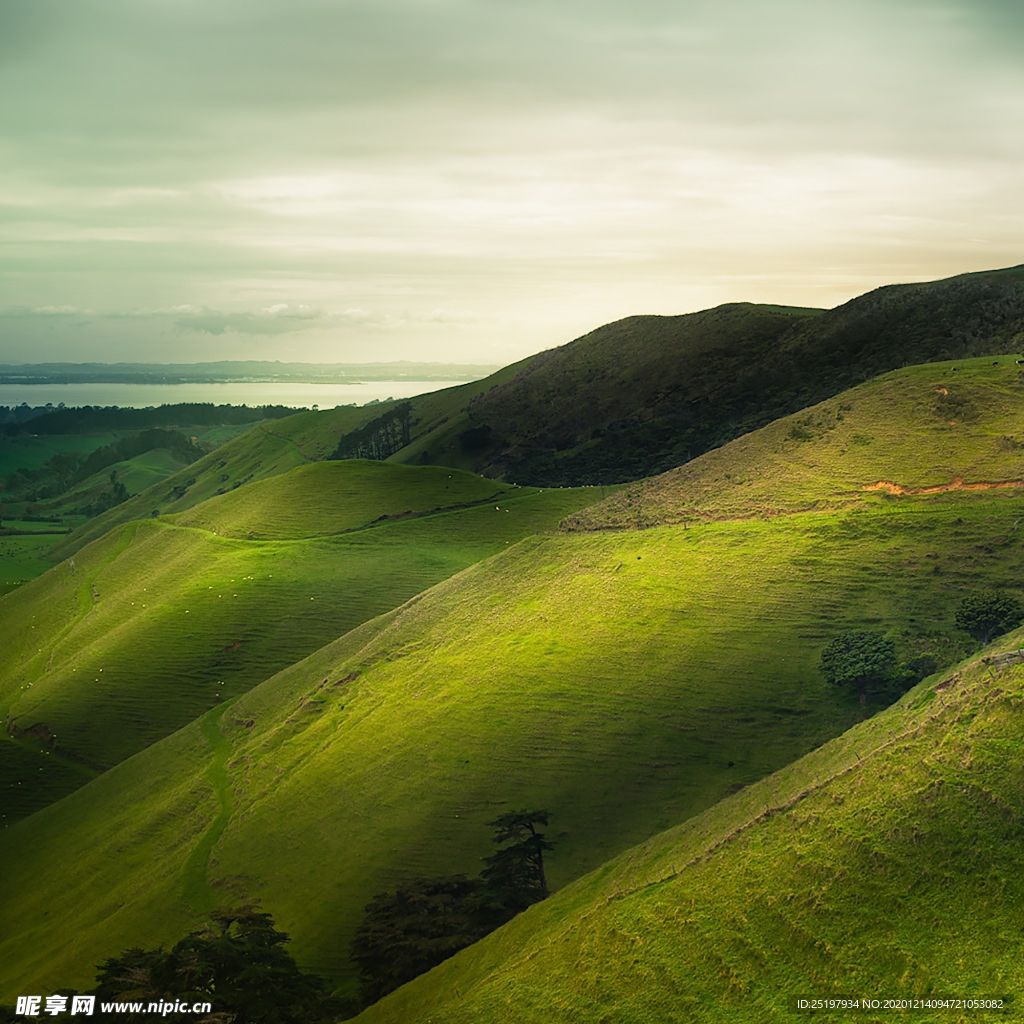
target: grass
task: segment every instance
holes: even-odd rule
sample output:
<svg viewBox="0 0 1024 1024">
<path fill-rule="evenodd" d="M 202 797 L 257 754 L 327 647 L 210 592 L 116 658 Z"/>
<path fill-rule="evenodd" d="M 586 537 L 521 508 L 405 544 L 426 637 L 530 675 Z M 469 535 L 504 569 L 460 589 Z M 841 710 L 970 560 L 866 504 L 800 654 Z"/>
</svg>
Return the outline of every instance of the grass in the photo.
<svg viewBox="0 0 1024 1024">
<path fill-rule="evenodd" d="M 52 567 L 52 561 L 47 557 L 47 553 L 52 546 L 54 538 L 52 534 L 37 533 L 37 535 L 0 535 L 0 595 L 5 594 L 43 573 Z M 31 524 L 38 527 L 51 524 Z M 4 525 L 15 525 L 10 522 Z"/>
<path fill-rule="evenodd" d="M 342 435 L 381 415 L 388 407 L 388 402 L 373 406 L 305 412 L 279 420 L 258 424 L 168 479 L 149 488 L 90 521 L 54 549 L 54 558 L 65 558 L 115 526 L 154 513 L 171 514 L 186 511 L 215 496 L 283 474 L 298 467 L 328 459 Z M 396 463 L 441 463 L 467 469 L 473 460 L 460 455 L 452 426 L 465 418 L 465 408 L 472 399 L 515 373 L 521 364 L 514 364 L 485 379 L 413 398 L 414 444 L 391 460 Z M 430 448 L 437 457 L 430 459 Z"/>
<path fill-rule="evenodd" d="M 997 585 L 1018 593 L 1024 558 L 1018 495 L 1012 490 L 961 490 L 842 503 L 822 484 L 821 507 L 774 516 L 740 515 L 633 530 L 536 535 L 562 503 L 561 519 L 594 497 L 567 491 L 528 492 L 433 515 L 438 468 L 418 510 L 402 486 L 415 470 L 355 465 L 353 471 L 400 473 L 388 513 L 427 512 L 373 525 L 370 509 L 351 533 L 328 486 L 313 487 L 296 507 L 328 494 L 318 513 L 268 500 L 255 520 L 254 495 L 288 493 L 270 479 L 217 500 L 236 534 L 269 533 L 299 521 L 314 533 L 302 540 L 246 540 L 160 518 L 121 528 L 77 556 L 77 572 L 31 584 L 5 601 L 37 594 L 19 625 L 36 692 L 14 694 L 24 723 L 76 706 L 74 750 L 109 752 L 133 733 L 143 743 L 154 707 L 195 719 L 235 697 L 230 707 L 145 748 L 62 800 L 0 831 L 0 875 L 11 938 L 0 946 L 0 996 L 86 984 L 95 963 L 132 945 L 172 942 L 196 924 L 208 903 L 259 900 L 293 938 L 299 961 L 351 993 L 354 981 L 346 950 L 368 899 L 411 874 L 475 873 L 489 846 L 488 819 L 519 806 L 551 811 L 549 879 L 558 889 L 597 873 L 488 941 L 499 944 L 549 911 L 567 927 L 585 927 L 572 894 L 623 876 L 608 860 L 691 818 L 712 844 L 772 807 L 782 770 L 877 710 L 825 685 L 815 667 L 823 645 L 843 629 L 882 629 L 895 638 L 904 657 L 931 652 L 948 664 L 966 652 L 952 618 L 964 592 Z M 583 932 L 573 957 L 552 966 L 553 1019 L 660 1020 L 685 1011 L 711 1013 L 678 978 L 694 957 L 707 976 L 769 1006 L 754 966 L 803 948 L 800 928 L 770 930 L 745 960 L 742 914 L 776 892 L 771 914 L 800 899 L 798 860 L 787 835 L 763 851 L 761 888 L 713 888 L 729 871 L 707 870 L 692 943 L 677 918 L 614 942 L 611 934 Z M 505 1020 L 512 998 L 537 1017 L 547 983 L 535 975 L 505 991 L 493 946 L 482 945 L 471 1013 Z M 877 717 L 797 770 L 802 793 L 815 762 L 824 778 L 864 757 Z M 902 480 L 927 471 L 914 433 L 894 429 L 878 456 Z M 155 572 L 173 603 L 131 618 L 124 602 L 142 600 Z M 262 679 L 299 637 L 315 652 L 244 692 L 241 681 Z M 465 1010 L 445 1001 L 464 987 L 450 981 L 412 1007 L 439 1006 L 437 1020 Z M 913 729 L 944 702 L 922 688 L 910 698 Z M 956 438 L 966 451 L 991 425 L 981 414 Z M 639 884 L 664 879 L 646 853 L 632 864 Z M 418 574 L 403 605 L 390 580 L 411 568 Z M 803 502 L 810 490 L 804 464 L 794 459 L 792 485 Z M 883 786 L 870 797 L 887 814 L 901 805 Z M 608 1009 L 591 1015 L 595 992 L 609 977 Z M 928 754 L 914 746 L 902 771 L 917 773 Z M 113 642 L 126 663 L 89 661 Z M 232 685 L 218 686 L 220 665 L 238 657 Z M 605 949 L 626 967 L 589 970 Z M 325 464 L 297 474 L 300 481 L 346 469 Z M 817 480 L 843 479 L 842 453 Z M 663 951 L 648 975 L 641 944 Z M 682 1011 L 657 987 L 666 971 Z M 849 889 L 850 907 L 868 903 L 868 888 Z M 886 416 L 912 422 L 912 413 L 889 404 Z M 430 590 L 426 565 L 448 577 Z M 66 670 L 90 668 L 75 690 Z M 826 861 L 834 845 L 831 833 L 816 848 Z M 788 478 L 779 470 L 772 483 L 784 495 Z M 1019 436 L 1011 414 L 998 428 Z M 837 845 L 835 871 L 852 849 Z M 693 858 L 670 851 L 670 868 Z M 339 639 L 315 650 L 332 627 Z M 877 917 L 863 942 L 878 941 Z M 963 374 L 984 384 L 981 366 Z"/>
<path fill-rule="evenodd" d="M 759 515 L 768 516 L 805 510 L 887 503 L 898 490 L 918 491 L 945 486 L 1007 485 L 1007 493 L 1024 494 L 1024 426 L 1020 411 L 1024 395 L 1024 374 L 1013 356 L 930 364 L 896 371 L 736 440 L 692 463 L 623 489 L 603 503 L 569 518 L 567 529 L 635 528 L 659 524 Z"/>
<path fill-rule="evenodd" d="M 98 434 L 34 436 L 3 436 L 0 440 L 0 477 L 9 475 L 20 468 L 38 469 L 56 454 L 73 453 L 84 456 L 101 447 L 117 440 L 121 435 L 113 432 Z"/>
<path fill-rule="evenodd" d="M 390 466 L 379 463 L 333 462 L 309 466 L 211 501 L 193 513 L 124 525 L 2 601 L 2 612 L 11 639 L 0 652 L 0 711 L 16 729 L 35 728 L 54 748 L 97 769 L 107 768 L 266 678 L 367 619 L 395 607 L 426 588 L 534 532 L 553 529 L 563 515 L 601 496 L 599 489 L 539 492 L 505 486 L 454 470 Z M 43 772 L 38 779 L 40 803 L 52 799 L 54 786 Z M 9 817 L 31 806 L 27 793 L 19 790 L 17 807 L 0 806 Z M 61 774 L 68 786 L 81 780 Z"/>
<path fill-rule="evenodd" d="M 619 1022 L 792 1021 L 797 997 L 921 998 L 947 996 L 1005 998 L 1013 1016 L 1024 976 L 1019 957 L 1019 907 L 1024 895 L 1024 755 L 1024 666 L 1007 666 L 995 674 L 974 658 L 958 674 L 927 680 L 893 707 L 763 781 L 612 861 L 358 1017 L 365 1024 L 414 1024 L 433 1020 L 454 1024 L 511 1019 L 527 1022 L 615 1021 Z M 973 1012 L 914 1012 L 915 1020 L 975 1020 Z M 1010 641 L 1024 644 L 1024 631 Z"/>
<path fill-rule="evenodd" d="M 9 882 L 5 901 L 19 941 L 3 951 L 2 987 L 79 984 L 98 959 L 139 941 L 170 941 L 196 918 L 196 892 L 215 892 L 224 902 L 258 898 L 291 935 L 300 961 L 348 988 L 347 943 L 369 897 L 407 875 L 476 871 L 489 843 L 485 822 L 510 806 L 542 806 L 552 811 L 550 879 L 558 888 L 677 821 L 692 817 L 839 734 L 863 715 L 854 698 L 826 688 L 814 666 L 826 639 L 843 628 L 888 628 L 907 652 L 926 646 L 950 658 L 960 649 L 949 638 L 953 610 L 964 589 L 1015 579 L 1024 568 L 1024 549 L 1011 528 L 1017 508 L 1000 493 L 915 500 L 889 507 L 641 531 L 529 538 L 344 637 L 244 695 L 219 720 L 230 753 L 214 752 L 197 724 L 138 754 L 56 805 L 4 831 L 0 865 Z M 233 811 L 208 858 L 203 838 L 222 815 L 221 786 L 211 784 L 212 759 L 225 764 Z M 45 905 L 61 906 L 61 928 L 48 930 L 40 915 Z M 69 949 L 63 938 L 69 932 L 90 938 Z M 204 891 L 194 879 L 198 862 L 206 864 Z M 435 517 L 385 527 L 436 523 Z"/>
</svg>

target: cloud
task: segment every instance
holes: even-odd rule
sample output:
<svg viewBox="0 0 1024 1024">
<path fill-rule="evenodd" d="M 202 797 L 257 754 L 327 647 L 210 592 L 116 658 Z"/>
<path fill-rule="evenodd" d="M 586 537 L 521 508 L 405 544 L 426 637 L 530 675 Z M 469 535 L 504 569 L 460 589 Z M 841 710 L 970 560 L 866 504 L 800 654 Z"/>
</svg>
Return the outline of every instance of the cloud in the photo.
<svg viewBox="0 0 1024 1024">
<path fill-rule="evenodd" d="M 928 277 L 1019 261 L 1018 169 L 1024 157 L 1024 7 L 1001 0 L 776 0 L 514 0 L 223 0 L 215 4 L 195 0 L 17 0 L 0 6 L 0 91 L 19 100 L 0 107 L 0 289 L 35 331 L 11 336 L 28 354 L 66 328 L 61 345 L 103 345 L 102 329 L 112 324 L 140 345 L 174 343 L 232 353 L 231 345 L 333 344 L 336 337 L 398 340 L 411 351 L 425 344 L 499 345 L 516 358 L 618 316 L 643 311 L 678 312 L 716 301 L 754 299 L 828 304 L 888 280 Z"/>
<path fill-rule="evenodd" d="M 251 310 L 227 311 L 190 304 L 179 304 L 163 308 L 96 311 L 70 306 L 11 306 L 0 309 L 0 318 L 28 320 L 43 318 L 89 318 L 97 322 L 132 321 L 172 326 L 177 333 L 193 333 L 217 336 L 228 334 L 249 335 L 278 335 L 315 329 L 326 330 L 357 327 L 393 329 L 412 324 L 469 324 L 479 319 L 477 315 L 467 311 L 436 309 L 391 313 L 354 307 L 334 313 L 307 304 L 278 302 L 265 307 Z"/>
</svg>

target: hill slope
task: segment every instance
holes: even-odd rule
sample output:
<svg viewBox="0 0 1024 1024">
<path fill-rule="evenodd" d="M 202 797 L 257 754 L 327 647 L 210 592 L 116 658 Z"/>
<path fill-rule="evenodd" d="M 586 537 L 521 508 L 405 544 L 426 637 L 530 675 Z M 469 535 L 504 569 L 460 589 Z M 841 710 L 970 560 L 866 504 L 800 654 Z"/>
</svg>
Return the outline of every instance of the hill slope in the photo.
<svg viewBox="0 0 1024 1024">
<path fill-rule="evenodd" d="M 894 368 L 937 360 L 1019 351 L 1024 341 L 1024 266 L 928 283 L 883 287 L 826 312 L 737 304 L 679 317 L 633 317 L 605 326 L 573 342 L 533 358 L 513 378 L 472 401 L 471 414 L 493 440 L 487 454 L 493 467 L 510 479 L 539 484 L 624 481 L 666 470 L 729 440 Z"/>
<path fill-rule="evenodd" d="M 575 514 L 563 524 L 566 529 L 628 528 L 749 516 L 768 516 L 814 509 L 870 506 L 893 496 L 991 489 L 1021 494 L 1024 487 L 1024 371 L 1013 356 L 927 364 L 896 371 L 727 444 L 700 459 L 658 476 L 626 487 L 603 502 Z"/>
<path fill-rule="evenodd" d="M 894 706 L 780 772 L 621 856 L 373 1007 L 357 1019 L 366 1024 L 468 1023 L 512 1019 L 525 1022 L 626 1021 L 792 1021 L 798 997 L 853 998 L 1002 997 L 1014 1008 L 1024 979 L 1019 953 L 1024 885 L 1024 666 L 1018 661 L 993 671 L 976 658 L 957 672 L 922 683 Z M 954 1008 L 914 1014 L 924 1020 L 969 1020 L 979 1014 Z M 1024 630 L 1003 647 L 1024 644 Z M 881 1009 L 876 1019 L 888 1019 L 899 1011 Z"/>
<path fill-rule="evenodd" d="M 560 887 L 676 821 L 687 819 L 838 734 L 865 714 L 852 695 L 827 688 L 816 668 L 826 640 L 846 628 L 884 629 L 895 638 L 904 657 L 929 652 L 949 661 L 963 650 L 951 621 L 963 593 L 992 584 L 1014 588 L 1024 570 L 1018 499 L 1009 490 L 906 495 L 860 507 L 649 529 L 530 537 L 358 629 L 113 769 L 54 806 L 2 831 L 0 867 L 14 937 L 0 951 L 1 989 L 81 984 L 99 959 L 136 943 L 173 940 L 215 903 L 258 898 L 292 936 L 301 961 L 352 989 L 347 946 L 369 897 L 411 874 L 474 873 L 489 844 L 485 821 L 512 807 L 543 806 L 552 812 L 550 880 Z M 920 459 L 909 427 L 918 411 L 913 403 L 888 406 L 894 439 L 907 438 L 898 470 L 909 475 Z M 359 536 L 441 520 L 438 516 L 375 527 Z M 60 929 L 48 924 L 44 909 L 61 905 Z M 88 939 L 67 947 L 68 929 Z M 986 434 L 984 415 L 970 429 Z M 983 367 L 962 371 L 983 378 Z"/>
<path fill-rule="evenodd" d="M 707 808 L 843 731 L 865 713 L 852 695 L 829 689 L 816 671 L 819 652 L 843 628 L 887 629 L 906 657 L 928 651 L 948 660 L 963 650 L 951 623 L 957 602 L 968 590 L 991 585 L 1014 587 L 1024 571 L 1019 501 L 1012 489 L 909 494 L 859 507 L 648 529 L 529 537 L 352 632 L 101 776 L 64 800 L 0 832 L 0 869 L 12 938 L 0 950 L 2 992 L 85 983 L 95 962 L 133 944 L 172 941 L 216 902 L 260 899 L 294 938 L 300 959 L 351 989 L 347 947 L 368 898 L 411 874 L 474 873 L 489 844 L 485 822 L 510 807 L 540 806 L 552 812 L 551 882 L 562 887 L 637 842 Z M 886 467 L 904 477 L 920 470 L 914 400 L 886 405 L 894 448 L 885 447 Z M 966 474 L 993 422 L 1014 434 L 1024 428 L 1024 407 L 1014 423 L 981 410 L 950 455 L 952 470 Z M 402 520 L 324 541 L 370 540 L 389 531 L 432 528 L 446 518 L 438 515 Z M 254 529 L 244 493 L 219 499 L 237 530 Z M 458 513 L 512 519 L 500 509 L 531 496 L 520 496 Z M 979 387 L 1001 368 L 974 365 L 960 371 Z M 194 535 L 195 530 L 144 522 L 134 530 Z M 214 538 L 229 549 L 290 543 Z M 412 470 L 374 464 L 368 471 L 412 474 Z M 59 927 L 48 922 L 46 908 L 61 906 Z M 809 486 L 797 462 L 794 487 Z M 345 472 L 341 463 L 316 471 Z"/>
<path fill-rule="evenodd" d="M 181 516 L 146 520 L 117 527 L 58 567 L 0 600 L 9 640 L 0 651 L 0 705 L 9 737 L 0 743 L 0 760 L 10 781 L 0 798 L 0 814 L 22 814 L 81 783 L 82 769 L 102 770 L 240 693 L 355 626 L 530 533 L 552 529 L 561 517 L 601 496 L 598 490 L 536 491 L 505 486 L 455 470 L 350 461 L 309 465 L 208 501 Z"/>
<path fill-rule="evenodd" d="M 299 466 L 328 459 L 338 446 L 339 439 L 402 403 L 393 402 L 361 407 L 344 407 L 318 412 L 304 412 L 268 423 L 260 423 L 242 435 L 232 439 L 172 477 L 153 486 L 91 520 L 54 548 L 53 558 L 65 558 L 116 525 L 150 516 L 154 512 L 167 515 L 185 511 L 208 499 L 284 473 Z M 450 430 L 450 421 L 458 419 L 472 397 L 514 374 L 521 364 L 514 364 L 488 378 L 413 398 L 415 435 L 421 441 Z M 456 458 L 423 458 L 423 447 L 413 447 L 409 458 L 392 461 L 451 465 L 469 469 L 469 460 Z"/>
</svg>

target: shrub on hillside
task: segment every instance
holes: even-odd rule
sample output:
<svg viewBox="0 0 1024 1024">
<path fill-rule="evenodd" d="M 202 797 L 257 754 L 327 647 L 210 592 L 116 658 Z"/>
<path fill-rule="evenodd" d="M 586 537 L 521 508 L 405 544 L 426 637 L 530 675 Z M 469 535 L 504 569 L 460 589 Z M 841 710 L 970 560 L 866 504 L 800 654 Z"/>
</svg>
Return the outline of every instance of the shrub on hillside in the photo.
<svg viewBox="0 0 1024 1024">
<path fill-rule="evenodd" d="M 865 701 L 867 687 L 891 681 L 896 664 L 896 651 L 894 642 L 879 632 L 863 631 L 849 631 L 835 636 L 823 650 L 819 667 L 826 680 L 835 685 L 855 689 L 863 705 Z"/>
<path fill-rule="evenodd" d="M 1024 622 L 1024 606 L 1015 598 L 993 591 L 970 593 L 961 602 L 956 612 L 955 620 L 957 628 L 961 629 L 983 644 L 987 643 L 993 638 L 1009 631 Z"/>
</svg>

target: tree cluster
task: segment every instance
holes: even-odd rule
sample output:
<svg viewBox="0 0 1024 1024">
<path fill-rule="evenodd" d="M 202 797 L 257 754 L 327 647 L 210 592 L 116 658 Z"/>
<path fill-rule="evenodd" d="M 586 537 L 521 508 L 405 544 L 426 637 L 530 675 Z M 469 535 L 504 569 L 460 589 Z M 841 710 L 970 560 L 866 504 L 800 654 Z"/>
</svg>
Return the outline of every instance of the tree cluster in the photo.
<svg viewBox="0 0 1024 1024">
<path fill-rule="evenodd" d="M 899 664 L 895 642 L 880 632 L 864 631 L 847 631 L 834 637 L 822 651 L 819 669 L 829 683 L 855 690 L 864 704 L 868 690 L 874 687 L 896 686 L 903 691 L 939 669 L 938 661 L 932 655 L 919 655 Z M 968 593 L 962 600 L 955 613 L 955 626 L 983 645 L 1024 623 L 1024 605 L 1018 599 L 995 590 Z"/>
<path fill-rule="evenodd" d="M 30 409 L 26 406 L 0 408 L 0 433 L 11 435 L 23 433 L 53 435 L 100 432 L 106 430 L 127 430 L 154 427 L 192 427 L 250 423 L 266 419 L 277 419 L 293 415 L 303 409 L 282 406 L 214 405 L 210 403 L 179 403 L 143 408 L 132 408 L 88 406 L 66 408 Z"/>
<path fill-rule="evenodd" d="M 213 912 L 209 925 L 184 937 L 169 950 L 133 948 L 102 962 L 97 969 L 97 986 L 87 994 L 96 996 L 94 1013 L 86 1019 L 104 1024 L 115 1021 L 137 1024 L 155 1019 L 192 1024 L 315 1024 L 338 1020 L 347 1008 L 327 996 L 322 978 L 302 972 L 284 947 L 289 936 L 277 930 L 270 915 L 251 907 Z M 146 1011 L 150 1003 L 211 1003 L 211 1013 L 154 1014 Z M 142 1013 L 102 1011 L 102 1003 L 142 1003 Z M 86 1018 L 66 1012 L 46 1019 L 75 1021 Z M 26 1020 L 12 1015 L 7 1008 L 0 1007 L 0 1020 Z M 58 995 L 79 995 L 72 990 L 62 990 Z"/>
<path fill-rule="evenodd" d="M 553 845 L 538 828 L 548 824 L 548 811 L 524 811 L 506 813 L 488 824 L 495 829 L 493 840 L 500 849 L 484 860 L 484 868 L 477 879 L 463 875 L 412 879 L 391 892 L 379 894 L 366 906 L 364 921 L 353 940 L 351 957 L 360 970 L 362 1000 L 368 1005 L 450 957 L 548 895 L 543 858 Z"/>
<path fill-rule="evenodd" d="M 341 436 L 337 447 L 330 457 L 335 460 L 350 459 L 365 459 L 383 461 L 410 443 L 412 402 L 402 402 L 359 428 Z"/>
</svg>

